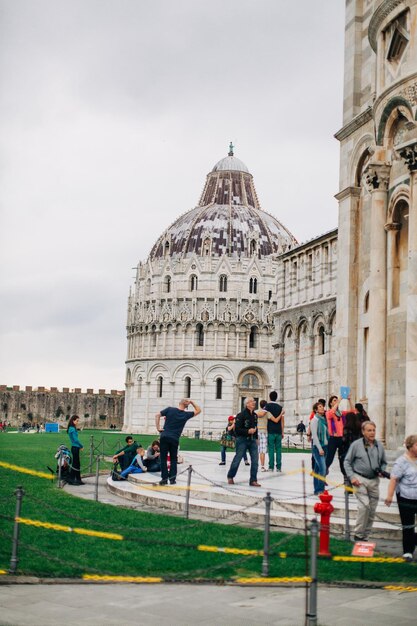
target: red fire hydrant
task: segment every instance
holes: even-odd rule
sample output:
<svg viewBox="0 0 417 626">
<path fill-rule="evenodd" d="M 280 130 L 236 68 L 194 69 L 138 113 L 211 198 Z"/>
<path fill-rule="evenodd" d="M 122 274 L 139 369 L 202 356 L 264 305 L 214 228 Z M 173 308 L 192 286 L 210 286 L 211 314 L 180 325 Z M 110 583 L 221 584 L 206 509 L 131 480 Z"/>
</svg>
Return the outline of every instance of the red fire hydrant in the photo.
<svg viewBox="0 0 417 626">
<path fill-rule="evenodd" d="M 319 495 L 321 502 L 316 503 L 313 510 L 321 515 L 320 524 L 320 533 L 319 550 L 318 554 L 321 556 L 330 556 L 329 546 L 330 534 L 330 516 L 334 509 L 330 502 L 334 497 L 325 490 L 324 492 Z"/>
</svg>

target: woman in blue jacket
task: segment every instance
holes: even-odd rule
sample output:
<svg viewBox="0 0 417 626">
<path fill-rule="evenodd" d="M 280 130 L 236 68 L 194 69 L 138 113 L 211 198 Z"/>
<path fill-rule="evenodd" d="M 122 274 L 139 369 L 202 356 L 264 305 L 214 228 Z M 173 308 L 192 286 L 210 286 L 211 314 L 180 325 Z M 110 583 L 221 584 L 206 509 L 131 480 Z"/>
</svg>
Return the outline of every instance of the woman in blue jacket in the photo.
<svg viewBox="0 0 417 626">
<path fill-rule="evenodd" d="M 78 437 L 78 432 L 77 428 L 80 417 L 74 414 L 69 420 L 67 430 L 71 443 L 72 465 L 70 475 L 70 480 L 71 484 L 78 485 L 85 484 L 81 481 L 80 464 L 80 450 L 84 448 Z"/>
</svg>

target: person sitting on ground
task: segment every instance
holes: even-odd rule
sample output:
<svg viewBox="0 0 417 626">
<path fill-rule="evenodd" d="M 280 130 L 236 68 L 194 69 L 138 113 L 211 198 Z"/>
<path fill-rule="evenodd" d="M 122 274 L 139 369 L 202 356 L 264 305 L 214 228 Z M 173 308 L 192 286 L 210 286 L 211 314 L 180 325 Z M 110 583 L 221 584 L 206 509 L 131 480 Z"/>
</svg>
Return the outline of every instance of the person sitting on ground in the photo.
<svg viewBox="0 0 417 626">
<path fill-rule="evenodd" d="M 122 470 L 126 469 L 132 462 L 136 454 L 137 447 L 142 444 L 136 442 L 131 435 L 126 437 L 126 445 L 116 453 L 113 457 L 113 463 L 119 463 Z"/>
<path fill-rule="evenodd" d="M 137 452 L 131 464 L 126 469 L 121 472 L 121 478 L 127 478 L 128 475 L 132 473 L 139 473 L 148 472 L 147 468 L 144 464 L 143 459 L 145 452 L 144 448 L 138 445 L 136 452 Z"/>
<path fill-rule="evenodd" d="M 229 449 L 234 449 L 236 440 L 235 429 L 235 417 L 232 415 L 228 417 L 228 421 L 226 426 L 225 433 L 230 435 L 233 440 L 234 445 L 229 447 Z M 222 444 L 221 447 L 221 462 L 218 464 L 222 466 L 226 465 L 226 452 L 228 448 L 227 446 Z M 246 449 L 243 457 L 245 465 L 249 466 L 250 465 L 247 454 Z"/>
<path fill-rule="evenodd" d="M 158 472 L 161 470 L 160 461 L 160 440 L 154 440 L 151 445 L 147 448 L 145 457 L 144 464 L 148 471 L 153 472 Z"/>
</svg>

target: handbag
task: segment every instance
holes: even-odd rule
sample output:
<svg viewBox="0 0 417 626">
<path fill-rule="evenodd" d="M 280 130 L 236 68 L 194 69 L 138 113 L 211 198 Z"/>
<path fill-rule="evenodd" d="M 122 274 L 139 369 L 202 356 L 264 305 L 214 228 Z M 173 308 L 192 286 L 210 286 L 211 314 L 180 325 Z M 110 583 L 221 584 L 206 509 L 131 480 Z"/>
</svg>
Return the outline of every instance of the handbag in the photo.
<svg viewBox="0 0 417 626">
<path fill-rule="evenodd" d="M 234 449 L 235 447 L 235 439 L 229 432 L 225 430 L 222 434 L 221 439 L 221 445 L 227 448 Z"/>
</svg>

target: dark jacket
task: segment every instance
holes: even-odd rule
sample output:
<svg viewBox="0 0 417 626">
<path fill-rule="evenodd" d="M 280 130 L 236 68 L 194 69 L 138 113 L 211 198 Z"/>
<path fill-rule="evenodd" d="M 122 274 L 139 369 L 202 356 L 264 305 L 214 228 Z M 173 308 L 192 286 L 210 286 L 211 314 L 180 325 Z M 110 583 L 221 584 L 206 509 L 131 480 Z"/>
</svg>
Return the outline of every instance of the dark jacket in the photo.
<svg viewBox="0 0 417 626">
<path fill-rule="evenodd" d="M 248 435 L 248 430 L 252 428 L 257 428 L 257 424 L 258 418 L 255 412 L 251 413 L 246 407 L 241 413 L 237 414 L 235 421 L 235 433 L 237 437 L 245 437 L 249 439 L 258 439 L 257 429 L 254 435 Z"/>
</svg>

